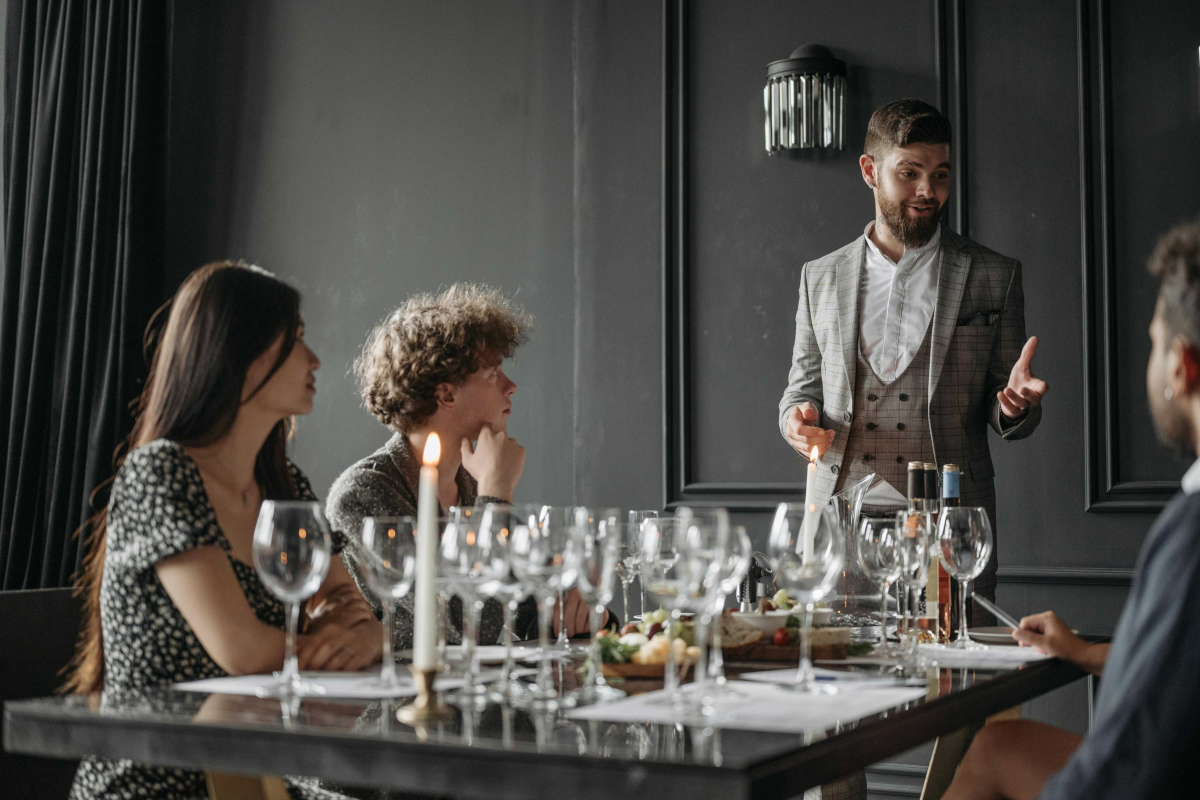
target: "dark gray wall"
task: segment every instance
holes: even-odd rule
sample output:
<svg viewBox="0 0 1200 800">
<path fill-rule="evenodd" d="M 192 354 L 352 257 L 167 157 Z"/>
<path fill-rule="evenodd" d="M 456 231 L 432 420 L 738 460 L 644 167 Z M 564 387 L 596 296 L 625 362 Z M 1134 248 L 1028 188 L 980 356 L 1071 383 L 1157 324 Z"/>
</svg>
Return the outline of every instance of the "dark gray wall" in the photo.
<svg viewBox="0 0 1200 800">
<path fill-rule="evenodd" d="M 666 311 L 687 313 L 688 378 L 663 405 L 663 13 L 654 2 L 231 2 L 175 1 L 168 270 L 175 282 L 206 259 L 231 255 L 254 259 L 294 281 L 303 289 L 310 342 L 324 360 L 315 412 L 301 422 L 295 454 L 322 491 L 342 468 L 376 447 L 387 434 L 360 409 L 347 369 L 369 326 L 408 295 L 462 280 L 486 280 L 518 295 L 540 324 L 511 370 L 519 386 L 510 431 L 530 449 L 523 498 L 652 508 L 687 496 L 735 506 L 758 542 L 766 539 L 763 506 L 778 495 L 761 485 L 800 482 L 799 463 L 776 433 L 775 406 L 786 379 L 800 265 L 857 237 L 871 216 L 870 195 L 858 176 L 856 153 L 871 108 L 909 94 L 939 103 L 943 84 L 964 145 L 965 225 L 972 238 L 1024 262 L 1028 328 L 1043 339 L 1034 367 L 1052 385 L 1041 430 L 1026 442 L 993 444 L 999 494 L 1000 602 L 1019 614 L 1054 606 L 1083 631 L 1111 631 L 1154 507 L 1184 468 L 1152 439 L 1142 386 L 1155 284 L 1144 273 L 1145 257 L 1161 232 L 1200 211 L 1200 169 L 1189 155 L 1200 135 L 1196 4 L 1182 0 L 1096 2 L 1067 2 L 950 0 L 840 4 L 710 0 L 688 4 L 685 216 L 688 290 Z M 761 145 L 761 88 L 766 64 L 808 40 L 826 43 L 851 64 L 848 151 L 768 159 Z M 688 479 L 695 483 L 741 483 L 746 492 L 682 494 L 677 452 L 664 453 L 666 430 L 680 420 L 684 409 Z M 1032 713 L 1081 729 L 1086 717 L 1079 686 L 1033 706 Z M 1087 134 L 1092 156 L 1081 171 L 1081 137 Z M 1081 127 L 1080 87 L 1090 102 Z"/>
</svg>

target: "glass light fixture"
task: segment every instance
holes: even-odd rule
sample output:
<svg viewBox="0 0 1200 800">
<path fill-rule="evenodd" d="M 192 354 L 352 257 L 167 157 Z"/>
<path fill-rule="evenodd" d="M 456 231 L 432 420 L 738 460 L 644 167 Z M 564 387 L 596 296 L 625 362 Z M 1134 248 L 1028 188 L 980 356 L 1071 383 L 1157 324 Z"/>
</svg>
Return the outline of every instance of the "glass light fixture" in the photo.
<svg viewBox="0 0 1200 800">
<path fill-rule="evenodd" d="M 835 58 L 828 48 L 813 43 L 796 48 L 789 58 L 768 63 L 767 83 L 764 89 L 765 145 L 769 156 L 783 150 L 809 149 L 819 147 L 842 149 L 844 144 L 844 107 L 847 67 L 845 62 Z"/>
</svg>

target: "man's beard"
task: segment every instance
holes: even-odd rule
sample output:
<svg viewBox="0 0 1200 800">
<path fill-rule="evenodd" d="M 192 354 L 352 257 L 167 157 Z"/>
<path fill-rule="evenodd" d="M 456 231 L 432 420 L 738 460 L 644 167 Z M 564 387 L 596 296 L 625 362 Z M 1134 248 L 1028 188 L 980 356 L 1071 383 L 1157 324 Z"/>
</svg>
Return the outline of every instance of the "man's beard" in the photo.
<svg viewBox="0 0 1200 800">
<path fill-rule="evenodd" d="M 944 206 L 940 205 L 927 217 L 910 217 L 906 215 L 903 202 L 893 203 L 881 189 L 877 194 L 880 213 L 884 222 L 895 237 L 907 248 L 919 248 L 927 245 L 938 229 Z M 937 203 L 933 199 L 930 204 Z"/>
</svg>

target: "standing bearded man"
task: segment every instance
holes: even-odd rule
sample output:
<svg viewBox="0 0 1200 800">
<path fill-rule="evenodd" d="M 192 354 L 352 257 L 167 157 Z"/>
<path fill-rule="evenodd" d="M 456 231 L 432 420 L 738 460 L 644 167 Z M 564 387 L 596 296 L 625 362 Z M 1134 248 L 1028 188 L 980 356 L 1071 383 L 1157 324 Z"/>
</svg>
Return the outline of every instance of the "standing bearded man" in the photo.
<svg viewBox="0 0 1200 800">
<path fill-rule="evenodd" d="M 817 447 L 817 503 L 873 472 L 903 491 L 909 461 L 960 465 L 962 506 L 984 506 L 996 531 L 994 473 L 985 430 L 988 424 L 1005 440 L 1029 437 L 1041 419 L 1040 403 L 1049 386 L 1030 372 L 1037 338 L 1026 340 L 1020 261 L 998 254 L 939 225 L 950 190 L 950 124 L 946 117 L 925 102 L 906 98 L 878 108 L 871 117 L 860 162 L 862 177 L 875 196 L 875 219 L 858 239 L 833 253 L 805 264 L 801 273 L 796 335 L 789 383 L 780 403 L 779 429 L 791 446 L 806 458 Z M 997 549 L 976 584 L 976 591 L 994 600 Z"/>
</svg>

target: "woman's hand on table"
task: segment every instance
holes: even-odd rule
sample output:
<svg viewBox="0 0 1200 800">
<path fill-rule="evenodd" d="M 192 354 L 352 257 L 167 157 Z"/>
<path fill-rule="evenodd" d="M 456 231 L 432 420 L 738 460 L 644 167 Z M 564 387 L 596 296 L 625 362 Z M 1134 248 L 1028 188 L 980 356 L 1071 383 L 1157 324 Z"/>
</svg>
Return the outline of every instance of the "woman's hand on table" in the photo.
<svg viewBox="0 0 1200 800">
<path fill-rule="evenodd" d="M 1109 645 L 1088 643 L 1076 634 L 1052 611 L 1048 611 L 1025 617 L 1021 621 L 1021 627 L 1013 632 L 1013 638 L 1022 646 L 1031 647 L 1038 651 L 1073 663 L 1085 670 L 1098 674 L 1102 669 Z"/>
<path fill-rule="evenodd" d="M 334 624 L 327 624 L 314 634 L 298 637 L 297 653 L 300 670 L 358 671 L 380 660 L 382 652 L 382 634 L 380 625 L 372 619 L 371 623 L 362 623 L 349 628 Z"/>
<path fill-rule="evenodd" d="M 573 588 L 564 593 L 564 611 L 566 631 L 569 637 L 590 633 L 589 606 L 580 595 L 577 589 Z M 560 625 L 560 609 L 556 607 L 553 611 L 551 623 L 553 635 L 557 636 Z M 608 611 L 606 613 L 605 619 L 601 620 L 601 629 L 608 622 Z"/>
</svg>

